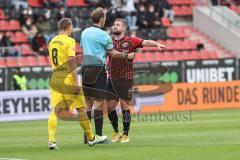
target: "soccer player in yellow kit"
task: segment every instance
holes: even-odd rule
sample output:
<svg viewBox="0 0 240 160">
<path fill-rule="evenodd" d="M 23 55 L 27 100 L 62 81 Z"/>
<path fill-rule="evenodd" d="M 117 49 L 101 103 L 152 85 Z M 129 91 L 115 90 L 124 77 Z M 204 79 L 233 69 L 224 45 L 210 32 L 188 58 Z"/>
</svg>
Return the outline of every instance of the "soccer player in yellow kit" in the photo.
<svg viewBox="0 0 240 160">
<path fill-rule="evenodd" d="M 57 126 L 57 122 L 58 118 L 64 120 L 77 120 L 80 124 L 84 131 L 87 136 L 89 146 L 92 146 L 97 143 L 100 143 L 106 140 L 107 136 L 94 136 L 91 126 L 90 122 L 84 109 L 85 106 L 84 95 L 81 88 L 79 84 L 77 73 L 77 65 L 75 57 L 75 40 L 69 37 L 72 33 L 72 21 L 68 18 L 64 18 L 59 21 L 58 26 L 59 30 L 59 34 L 52 39 L 49 44 L 49 53 L 51 64 L 53 70 L 50 79 L 50 88 L 51 104 L 52 110 L 50 113 L 48 121 L 48 126 L 49 142 L 48 147 L 53 150 L 59 148 L 56 143 L 56 139 L 55 137 Z M 75 109 L 77 110 L 78 114 L 74 114 L 70 111 Z"/>
</svg>

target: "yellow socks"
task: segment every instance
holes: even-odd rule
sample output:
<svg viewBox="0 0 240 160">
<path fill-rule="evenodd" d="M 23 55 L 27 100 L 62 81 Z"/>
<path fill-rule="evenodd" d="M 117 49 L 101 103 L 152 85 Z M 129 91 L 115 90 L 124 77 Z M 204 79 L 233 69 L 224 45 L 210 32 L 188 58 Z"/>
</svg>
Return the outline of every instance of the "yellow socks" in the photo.
<svg viewBox="0 0 240 160">
<path fill-rule="evenodd" d="M 56 142 L 56 138 L 55 138 L 57 127 L 57 117 L 54 111 L 50 112 L 50 113 L 48 121 L 48 129 L 49 141 Z"/>
<path fill-rule="evenodd" d="M 84 131 L 86 135 L 88 140 L 92 140 L 94 139 L 94 135 L 92 129 L 91 124 L 87 116 L 86 112 L 80 110 L 79 113 L 79 122 Z"/>
</svg>

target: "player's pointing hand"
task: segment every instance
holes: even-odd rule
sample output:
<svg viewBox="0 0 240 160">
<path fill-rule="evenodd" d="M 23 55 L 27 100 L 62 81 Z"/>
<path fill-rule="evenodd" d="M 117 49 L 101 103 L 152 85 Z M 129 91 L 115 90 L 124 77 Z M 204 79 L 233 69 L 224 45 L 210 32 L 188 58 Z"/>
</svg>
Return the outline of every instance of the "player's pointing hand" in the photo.
<svg viewBox="0 0 240 160">
<path fill-rule="evenodd" d="M 161 45 L 163 44 L 158 43 L 157 48 L 161 51 L 168 48 L 165 47 L 167 46 Z"/>
</svg>

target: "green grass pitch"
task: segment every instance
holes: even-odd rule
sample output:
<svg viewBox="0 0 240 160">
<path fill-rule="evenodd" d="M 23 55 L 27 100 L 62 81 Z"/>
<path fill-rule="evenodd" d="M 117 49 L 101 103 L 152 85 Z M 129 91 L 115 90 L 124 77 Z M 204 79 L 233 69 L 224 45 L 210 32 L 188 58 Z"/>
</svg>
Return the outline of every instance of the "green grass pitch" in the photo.
<svg viewBox="0 0 240 160">
<path fill-rule="evenodd" d="M 118 160 L 215 160 L 239 160 L 240 154 L 240 110 L 234 110 L 225 110 L 203 111 L 192 112 L 192 121 L 133 121 L 131 125 L 130 137 L 131 141 L 127 144 L 100 144 L 93 147 L 89 147 L 83 144 L 82 131 L 76 122 L 59 122 L 57 136 L 58 143 L 61 150 L 53 151 L 48 150 L 47 145 L 47 121 L 15 122 L 0 123 L 0 158 L 14 158 L 32 160 Z M 112 130 L 106 118 L 104 129 L 105 134 L 112 137 Z"/>
</svg>

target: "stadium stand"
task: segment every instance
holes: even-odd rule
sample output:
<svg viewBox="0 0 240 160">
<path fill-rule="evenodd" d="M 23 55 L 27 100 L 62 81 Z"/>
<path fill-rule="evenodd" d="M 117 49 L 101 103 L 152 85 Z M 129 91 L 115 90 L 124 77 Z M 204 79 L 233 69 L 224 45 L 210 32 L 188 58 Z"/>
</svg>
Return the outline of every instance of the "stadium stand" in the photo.
<svg viewBox="0 0 240 160">
<path fill-rule="evenodd" d="M 1 56 L 0 61 L 0 67 L 30 66 L 39 65 L 49 65 L 48 58 L 33 50 L 32 45 L 32 37 L 27 36 L 23 31 L 23 26 L 27 27 L 31 32 L 31 26 L 36 26 L 38 32 L 42 33 L 47 42 L 48 42 L 57 31 L 57 26 L 56 22 L 63 17 L 70 17 L 73 21 L 74 27 L 80 31 L 92 24 L 89 19 L 91 11 L 97 6 L 103 6 L 108 12 L 108 17 L 106 26 L 108 27 L 113 23 L 113 18 L 122 17 L 126 17 L 126 13 L 123 11 L 113 10 L 117 7 L 124 7 L 119 4 L 111 4 L 110 1 L 101 1 L 98 3 L 94 3 L 82 0 L 68 0 L 64 3 L 60 0 L 47 1 L 43 0 L 22 0 L 22 2 L 27 4 L 27 8 L 25 5 L 18 8 L 14 7 L 11 3 L 7 2 L 5 3 L 1 2 L 0 11 L 0 47 L 7 47 L 2 45 L 3 35 L 10 40 L 11 44 L 15 51 L 14 54 L 10 54 L 3 49 L 0 49 L 4 56 Z M 147 39 L 154 39 L 166 45 L 168 49 L 164 52 L 160 52 L 155 48 L 150 48 L 146 47 L 139 51 L 135 60 L 136 62 L 161 61 L 200 59 L 213 59 L 221 57 L 231 57 L 235 55 L 217 44 L 208 37 L 195 29 L 192 25 L 192 18 L 193 8 L 195 4 L 195 0 L 179 0 L 145 1 L 140 0 L 135 4 L 137 19 L 137 28 L 130 29 L 129 34 L 135 34 L 140 37 Z M 237 1 L 234 2 L 235 6 L 230 5 L 227 1 L 222 1 L 222 3 L 228 6 L 238 13 L 240 13 Z M 147 20 L 153 14 L 157 16 L 152 19 L 157 22 L 153 24 Z M 151 14 L 148 7 L 152 5 L 155 7 Z M 81 49 L 77 43 L 77 53 L 81 54 Z M 80 33 L 73 37 L 79 42 Z M 146 21 L 148 25 L 144 26 L 139 23 Z M 42 23 L 39 25 L 39 21 L 40 17 L 43 17 Z M 32 19 L 29 25 L 27 19 Z M 32 33 L 33 37 L 36 33 Z M 19 57 L 13 57 L 13 55 L 17 56 Z"/>
</svg>

